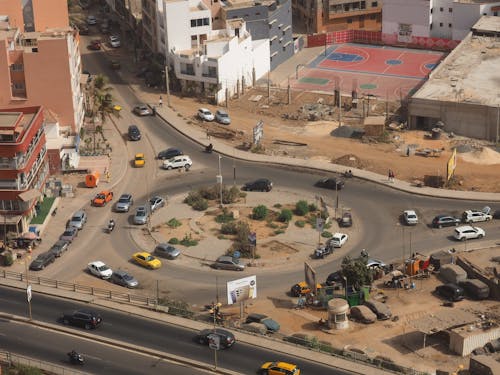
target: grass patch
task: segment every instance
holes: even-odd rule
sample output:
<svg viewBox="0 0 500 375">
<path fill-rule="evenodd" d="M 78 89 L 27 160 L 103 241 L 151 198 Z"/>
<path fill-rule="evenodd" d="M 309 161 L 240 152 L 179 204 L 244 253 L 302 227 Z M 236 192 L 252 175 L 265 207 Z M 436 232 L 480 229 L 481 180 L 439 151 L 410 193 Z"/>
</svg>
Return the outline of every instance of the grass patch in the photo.
<svg viewBox="0 0 500 375">
<path fill-rule="evenodd" d="M 304 220 L 298 220 L 296 221 L 295 222 L 295 226 L 299 227 L 300 228 L 304 228 L 304 227 L 306 223 Z"/>
<path fill-rule="evenodd" d="M 178 238 L 174 237 L 170 239 L 169 239 L 168 243 L 171 244 L 176 245 L 174 244 L 179 244 L 179 242 Z"/>
<path fill-rule="evenodd" d="M 183 239 L 179 242 L 180 244 L 187 247 L 194 246 L 198 245 L 198 241 L 194 239 L 192 239 L 191 234 L 186 234 Z"/>
<path fill-rule="evenodd" d="M 171 218 L 167 223 L 167 225 L 171 228 L 176 228 L 182 225 L 182 223 L 175 218 Z"/>
<path fill-rule="evenodd" d="M 285 233 L 286 232 L 282 229 L 277 229 L 279 230 L 275 230 L 274 233 L 276 235 L 277 235 Z"/>
<path fill-rule="evenodd" d="M 32 218 L 30 224 L 43 224 L 55 200 L 55 197 L 46 197 L 40 204 L 40 208 L 37 216 Z"/>
</svg>

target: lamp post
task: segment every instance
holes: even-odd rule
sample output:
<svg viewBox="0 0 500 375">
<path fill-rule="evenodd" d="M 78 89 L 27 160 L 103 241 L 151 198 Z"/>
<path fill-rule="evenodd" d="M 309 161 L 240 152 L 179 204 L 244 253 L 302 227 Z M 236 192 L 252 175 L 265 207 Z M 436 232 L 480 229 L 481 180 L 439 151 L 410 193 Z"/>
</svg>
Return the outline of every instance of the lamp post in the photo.
<svg viewBox="0 0 500 375">
<path fill-rule="evenodd" d="M 222 209 L 223 205 L 222 184 L 223 182 L 221 171 L 221 162 L 222 156 L 220 155 L 218 155 L 218 175 L 216 176 L 216 180 L 219 185 L 220 201 L 220 206 Z"/>
</svg>

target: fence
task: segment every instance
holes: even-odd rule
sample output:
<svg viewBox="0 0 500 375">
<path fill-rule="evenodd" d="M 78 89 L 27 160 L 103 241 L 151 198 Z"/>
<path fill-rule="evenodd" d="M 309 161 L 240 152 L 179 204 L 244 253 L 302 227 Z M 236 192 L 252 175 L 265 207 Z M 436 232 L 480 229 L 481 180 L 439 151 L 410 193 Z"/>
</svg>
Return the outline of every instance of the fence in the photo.
<svg viewBox="0 0 500 375">
<path fill-rule="evenodd" d="M 10 367 L 15 366 L 27 366 L 40 369 L 44 371 L 48 372 L 52 374 L 71 375 L 82 375 L 87 373 L 77 371 L 60 366 L 50 363 L 16 354 L 10 352 L 4 351 L 0 351 L 0 365 L 2 365 L 0 368 L 0 373 L 2 373 L 2 367 L 6 366 Z"/>
</svg>

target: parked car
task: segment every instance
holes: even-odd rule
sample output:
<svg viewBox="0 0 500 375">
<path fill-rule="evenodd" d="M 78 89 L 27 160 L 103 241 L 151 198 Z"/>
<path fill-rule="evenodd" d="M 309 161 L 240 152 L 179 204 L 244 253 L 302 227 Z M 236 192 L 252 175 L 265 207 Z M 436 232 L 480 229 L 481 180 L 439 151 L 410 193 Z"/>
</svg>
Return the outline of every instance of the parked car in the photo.
<svg viewBox="0 0 500 375">
<path fill-rule="evenodd" d="M 487 299 L 490 293 L 490 289 L 488 285 L 478 279 L 467 279 L 459 283 L 459 286 L 464 289 L 465 292 L 472 298 L 476 300 L 480 300 Z"/>
<path fill-rule="evenodd" d="M 112 273 L 110 280 L 114 283 L 118 285 L 124 286 L 128 288 L 134 288 L 138 287 L 139 283 L 134 277 L 125 271 L 121 270 L 117 270 Z"/>
<path fill-rule="evenodd" d="M 463 241 L 471 239 L 480 239 L 485 236 L 485 232 L 482 228 L 469 226 L 470 225 L 465 225 L 467 226 L 462 226 L 455 228 L 454 233 L 454 237 L 455 239 Z"/>
<path fill-rule="evenodd" d="M 350 212 L 344 212 L 342 215 L 342 217 L 338 219 L 338 223 L 340 227 L 351 227 L 353 223 L 352 216 Z"/>
<path fill-rule="evenodd" d="M 161 160 L 165 160 L 173 158 L 177 156 L 183 155 L 183 153 L 180 149 L 174 148 L 169 148 L 165 150 L 159 152 L 157 158 Z"/>
<path fill-rule="evenodd" d="M 219 123 L 224 125 L 228 125 L 232 122 L 231 121 L 229 114 L 225 111 L 221 109 L 220 109 L 216 111 L 215 116 L 215 120 Z"/>
<path fill-rule="evenodd" d="M 223 350 L 229 348 L 234 345 L 235 341 L 235 337 L 231 332 L 224 329 L 217 328 L 215 329 L 205 329 L 201 331 L 197 334 L 197 341 L 201 344 L 208 345 L 210 336 L 215 335 L 219 337 L 220 346 Z"/>
<path fill-rule="evenodd" d="M 453 216 L 447 215 L 437 215 L 432 221 L 432 226 L 435 228 L 441 228 L 451 226 L 457 226 L 461 223 L 460 219 Z"/>
<path fill-rule="evenodd" d="M 70 243 L 77 237 L 78 233 L 78 229 L 75 227 L 69 226 L 71 227 L 67 227 L 66 229 L 60 237 L 59 239 L 62 240 L 66 241 Z"/>
<path fill-rule="evenodd" d="M 339 284 L 343 286 L 346 282 L 344 279 L 341 271 L 336 271 L 334 272 L 329 274 L 326 280 L 326 284 L 329 286 L 334 286 L 335 284 Z"/>
<path fill-rule="evenodd" d="M 293 297 L 298 297 L 302 295 L 306 295 L 312 292 L 308 285 L 305 281 L 301 281 L 291 287 L 290 292 Z M 317 290 L 322 288 L 321 284 L 318 283 L 316 286 Z"/>
<path fill-rule="evenodd" d="M 266 362 L 260 366 L 259 374 L 266 375 L 300 375 L 300 370 L 297 365 L 284 362 Z"/>
<path fill-rule="evenodd" d="M 109 39 L 111 47 L 116 48 L 117 48 L 121 46 L 121 42 L 120 37 L 115 35 L 111 35 Z"/>
<path fill-rule="evenodd" d="M 189 170 L 192 165 L 192 161 L 189 156 L 185 155 L 180 155 L 167 160 L 164 160 L 162 166 L 165 169 L 170 170 L 174 168 L 185 168 L 185 170 Z"/>
<path fill-rule="evenodd" d="M 88 15 L 86 21 L 88 25 L 96 25 L 97 23 L 97 18 L 93 15 Z"/>
<path fill-rule="evenodd" d="M 374 323 L 377 319 L 377 317 L 375 313 L 366 306 L 364 305 L 360 305 L 356 306 L 353 306 L 350 310 L 350 315 L 353 320 L 358 321 L 365 324 L 369 324 Z"/>
<path fill-rule="evenodd" d="M 64 325 L 72 325 L 82 327 L 88 330 L 97 328 L 102 322 L 100 315 L 93 311 L 84 309 L 86 310 L 77 310 L 70 312 L 64 313 L 61 319 Z"/>
<path fill-rule="evenodd" d="M 243 190 L 248 191 L 264 191 L 268 192 L 272 190 L 273 186 L 273 184 L 270 180 L 265 178 L 261 178 L 254 181 L 245 183 L 243 187 Z"/>
<path fill-rule="evenodd" d="M 115 206 L 115 211 L 118 212 L 129 212 L 130 208 L 133 204 L 133 199 L 131 194 L 122 194 L 119 199 Z"/>
<path fill-rule="evenodd" d="M 130 125 L 128 128 L 128 139 L 131 141 L 139 141 L 141 138 L 141 133 L 139 129 L 136 125 Z"/>
<path fill-rule="evenodd" d="M 415 211 L 413 210 L 405 210 L 403 213 L 403 218 L 406 225 L 414 225 L 418 224 L 418 217 Z"/>
<path fill-rule="evenodd" d="M 180 254 L 180 250 L 171 245 L 167 243 L 159 243 L 155 248 L 154 253 L 160 257 L 166 258 L 172 260 L 177 258 Z"/>
<path fill-rule="evenodd" d="M 150 197 L 149 204 L 151 212 L 155 212 L 156 210 L 165 206 L 165 200 L 163 197 L 155 196 L 151 198 Z"/>
<path fill-rule="evenodd" d="M 213 268 L 218 269 L 242 271 L 245 269 L 245 265 L 239 263 L 239 261 L 230 256 L 220 256 L 212 265 Z"/>
<path fill-rule="evenodd" d="M 460 301 L 464 299 L 464 290 L 460 287 L 455 284 L 449 283 L 447 284 L 441 285 L 437 287 L 436 286 L 435 292 L 442 297 L 453 302 L 455 302 Z"/>
<path fill-rule="evenodd" d="M 369 258 L 367 261 L 367 268 L 371 269 L 375 269 L 379 268 L 382 269 L 386 271 L 389 269 L 389 266 L 379 259 Z"/>
<path fill-rule="evenodd" d="M 91 40 L 90 45 L 89 43 L 88 49 L 93 50 L 100 50 L 101 48 L 101 40 L 99 39 L 94 39 L 96 40 Z"/>
<path fill-rule="evenodd" d="M 69 222 L 68 221 L 68 226 L 74 227 L 78 229 L 79 230 L 81 230 L 87 221 L 87 215 L 85 211 L 81 210 L 78 210 L 80 211 L 75 212 Z"/>
<path fill-rule="evenodd" d="M 103 190 L 94 197 L 92 201 L 92 205 L 96 207 L 102 207 L 106 205 L 108 203 L 112 201 L 113 197 L 113 192 L 108 190 Z"/>
<path fill-rule="evenodd" d="M 347 234 L 343 233 L 335 233 L 328 242 L 329 245 L 335 248 L 341 248 L 347 241 L 349 237 Z"/>
<path fill-rule="evenodd" d="M 42 270 L 47 266 L 55 261 L 55 256 L 52 252 L 48 251 L 49 252 L 42 253 L 37 256 L 31 263 L 29 267 L 30 270 L 36 270 L 34 271 Z"/>
<path fill-rule="evenodd" d="M 145 158 L 144 153 L 137 153 L 136 155 L 135 153 L 134 163 L 134 167 L 144 167 L 145 163 Z"/>
<path fill-rule="evenodd" d="M 82 25 L 78 25 L 77 27 L 80 35 L 89 35 L 90 33 L 90 28 L 89 30 L 88 26 L 81 24 Z"/>
<path fill-rule="evenodd" d="M 489 221 L 493 218 L 490 214 L 491 210 L 490 207 L 485 206 L 482 211 L 465 210 L 463 214 L 462 213 L 462 218 L 463 222 L 470 224 L 470 223 L 477 222 Z"/>
<path fill-rule="evenodd" d="M 143 225 L 147 223 L 149 219 L 149 211 L 146 206 L 141 206 L 137 207 L 136 212 L 133 219 L 134 224 L 139 225 Z"/>
<path fill-rule="evenodd" d="M 255 313 L 252 313 L 248 315 L 246 319 L 246 323 L 259 323 L 264 324 L 268 331 L 273 333 L 279 331 L 280 327 L 279 323 L 267 316 L 267 315 Z"/>
<path fill-rule="evenodd" d="M 368 300 L 364 302 L 364 305 L 368 307 L 372 312 L 376 314 L 378 320 L 387 320 L 391 318 L 392 314 L 390 309 L 386 304 L 379 301 L 373 300 Z"/>
<path fill-rule="evenodd" d="M 64 240 L 58 240 L 49 250 L 49 252 L 53 253 L 55 257 L 59 257 L 61 256 L 63 252 L 67 251 L 67 250 L 69 246 L 69 242 Z"/>
<path fill-rule="evenodd" d="M 212 112 L 205 108 L 200 108 L 198 111 L 198 116 L 201 120 L 206 121 L 213 121 L 215 117 L 214 116 L 212 113 Z"/>
<path fill-rule="evenodd" d="M 113 272 L 106 264 L 101 261 L 93 261 L 95 262 L 88 263 L 87 269 L 88 269 L 90 273 L 100 278 L 105 279 L 109 279 L 111 276 Z"/>
<path fill-rule="evenodd" d="M 157 269 L 161 267 L 162 265 L 161 261 L 147 252 L 137 252 L 132 255 L 132 259 L 138 264 L 146 268 L 153 269 Z"/>
<path fill-rule="evenodd" d="M 336 178 L 323 178 L 316 182 L 315 186 L 334 190 L 341 190 L 344 186 L 345 182 L 341 180 L 337 180 Z"/>
<path fill-rule="evenodd" d="M 148 116 L 152 115 L 152 112 L 150 108 L 145 104 L 138 104 L 140 105 L 136 105 L 133 109 L 133 113 L 139 116 Z"/>
</svg>

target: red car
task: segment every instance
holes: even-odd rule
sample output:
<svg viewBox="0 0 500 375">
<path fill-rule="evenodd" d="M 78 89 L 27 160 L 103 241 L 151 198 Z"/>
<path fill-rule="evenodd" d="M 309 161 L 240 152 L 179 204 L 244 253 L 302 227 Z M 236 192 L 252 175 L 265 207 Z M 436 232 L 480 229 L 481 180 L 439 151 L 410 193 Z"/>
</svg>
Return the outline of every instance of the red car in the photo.
<svg viewBox="0 0 500 375">
<path fill-rule="evenodd" d="M 101 48 L 101 40 L 92 40 L 88 47 L 91 50 L 100 50 Z"/>
<path fill-rule="evenodd" d="M 113 199 L 113 192 L 105 190 L 106 191 L 102 191 L 95 196 L 91 202 L 93 206 L 97 206 L 100 207 L 104 206 Z"/>
</svg>

